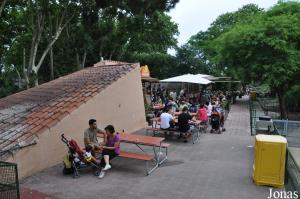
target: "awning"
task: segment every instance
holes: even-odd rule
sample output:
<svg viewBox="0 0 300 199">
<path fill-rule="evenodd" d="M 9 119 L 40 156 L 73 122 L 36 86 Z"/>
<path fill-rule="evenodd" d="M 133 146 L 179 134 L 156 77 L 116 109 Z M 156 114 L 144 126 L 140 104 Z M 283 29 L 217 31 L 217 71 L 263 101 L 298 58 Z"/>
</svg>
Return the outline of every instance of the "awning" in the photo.
<svg viewBox="0 0 300 199">
<path fill-rule="evenodd" d="M 206 79 L 207 79 L 211 81 L 217 80 L 219 78 L 211 75 L 203 74 L 197 74 L 195 75 Z"/>
<path fill-rule="evenodd" d="M 180 83 L 191 83 L 200 84 L 204 84 L 204 85 L 212 83 L 211 81 L 202 77 L 198 75 L 188 74 L 184 75 L 183 75 L 170 78 L 159 81 L 161 82 L 170 83 L 172 82 L 177 83 L 175 82 Z"/>
</svg>

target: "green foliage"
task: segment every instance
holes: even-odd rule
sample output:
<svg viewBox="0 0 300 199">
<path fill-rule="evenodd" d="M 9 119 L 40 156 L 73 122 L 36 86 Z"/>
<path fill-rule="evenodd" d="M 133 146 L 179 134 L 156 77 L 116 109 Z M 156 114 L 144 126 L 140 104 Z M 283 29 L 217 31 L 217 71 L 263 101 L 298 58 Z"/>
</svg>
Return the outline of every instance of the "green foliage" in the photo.
<svg viewBox="0 0 300 199">
<path fill-rule="evenodd" d="M 269 85 L 267 84 L 262 84 L 262 85 L 255 87 L 255 90 L 258 96 L 263 97 L 264 97 L 271 94 L 271 89 Z"/>
<path fill-rule="evenodd" d="M 275 9 L 278 14 L 280 9 L 286 10 L 287 3 L 278 5 L 266 13 L 253 17 L 252 22 L 243 23 L 239 23 L 229 31 L 225 33 L 211 43 L 211 47 L 218 53 L 214 58 L 215 58 L 216 63 L 223 65 L 238 71 L 243 80 L 250 79 L 267 83 L 274 88 L 287 88 L 296 78 L 300 70 L 300 53 L 299 49 L 300 35 L 300 4 L 293 4 L 293 10 L 298 9 L 298 13 L 290 14 L 288 11 L 286 14 L 276 15 L 272 14 L 274 9 Z"/>
<path fill-rule="evenodd" d="M 300 82 L 298 82 L 298 84 L 293 86 L 288 90 L 287 90 L 286 94 L 285 98 L 286 96 L 287 105 L 289 110 L 291 111 L 295 111 L 299 112 L 300 104 Z"/>
<path fill-rule="evenodd" d="M 262 12 L 262 9 L 258 8 L 257 5 L 249 4 L 244 6 L 236 12 L 232 12 L 221 15 L 211 24 L 207 31 L 201 31 L 196 34 L 189 39 L 188 43 L 179 48 L 177 55 L 179 62 L 183 70 L 192 72 L 197 73 L 206 73 L 213 74 L 218 76 L 224 74 L 233 76 L 235 79 L 239 79 L 239 72 L 233 71 L 218 61 L 217 65 L 214 61 L 214 57 L 218 55 L 215 49 L 211 48 L 211 42 L 223 34 L 229 31 L 238 23 L 251 21 L 253 17 Z"/>
<path fill-rule="evenodd" d="M 135 53 L 128 59 L 132 62 L 140 62 L 141 65 L 148 65 L 152 77 L 156 77 L 160 79 L 168 78 L 169 77 L 177 74 L 175 69 L 177 65 L 176 60 L 176 58 L 170 55 L 162 53 L 156 52 L 152 52 L 154 53 Z"/>
<path fill-rule="evenodd" d="M 16 71 L 18 71 L 23 80 L 23 53 L 25 50 L 25 63 L 28 65 L 34 33 L 37 27 L 35 19 L 37 15 L 38 11 L 42 10 L 44 27 L 37 50 L 37 63 L 57 29 L 57 25 L 60 20 L 70 20 L 53 46 L 54 78 L 76 71 L 83 67 L 90 66 L 102 59 L 108 59 L 129 61 L 132 60 L 154 67 L 154 73 L 157 77 L 164 76 L 160 74 L 159 66 L 166 65 L 173 61 L 173 57 L 169 56 L 167 53 L 168 48 L 176 47 L 177 41 L 175 37 L 178 33 L 178 27 L 165 12 L 173 8 L 179 0 L 165 1 L 121 1 L 115 0 L 111 1 L 79 0 L 70 1 L 60 0 L 50 0 L 30 1 L 12 0 L 7 2 L 1 16 L 0 25 L 0 77 L 1 81 L 0 88 L 3 96 L 18 91 L 17 87 L 8 85 L 15 85 L 19 77 Z M 37 75 L 30 77 L 34 80 L 36 76 L 41 84 L 50 80 L 50 57 L 48 53 Z M 163 69 L 164 72 L 170 69 Z"/>
<path fill-rule="evenodd" d="M 284 96 L 289 88 L 295 85 L 300 73 L 300 3 L 292 2 L 280 3 L 269 10 L 256 15 L 246 22 L 242 21 L 238 23 L 229 30 L 210 42 L 210 48 L 216 52 L 213 60 L 217 65 L 228 68 L 230 71 L 234 71 L 236 75 L 245 82 L 249 82 L 254 81 L 263 84 L 268 84 L 273 92 L 275 92 L 278 96 L 282 118 L 286 118 L 287 114 L 285 105 L 286 104 Z"/>
</svg>

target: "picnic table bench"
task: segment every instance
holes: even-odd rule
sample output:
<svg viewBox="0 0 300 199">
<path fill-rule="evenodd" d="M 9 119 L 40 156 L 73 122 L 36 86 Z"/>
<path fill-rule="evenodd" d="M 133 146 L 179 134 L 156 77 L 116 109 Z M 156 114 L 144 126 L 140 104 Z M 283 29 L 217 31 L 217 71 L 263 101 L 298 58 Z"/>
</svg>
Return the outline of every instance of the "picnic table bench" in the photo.
<svg viewBox="0 0 300 199">
<path fill-rule="evenodd" d="M 152 137 L 140 135 L 121 133 L 120 136 L 120 142 L 123 143 L 127 143 L 136 145 L 142 152 L 142 153 L 131 152 L 125 151 L 121 151 L 119 157 L 127 158 L 132 159 L 141 160 L 145 161 L 146 165 L 146 175 L 150 175 L 153 171 L 159 167 L 162 163 L 168 159 L 168 147 L 171 145 L 167 143 L 163 143 L 164 138 Z M 149 146 L 153 148 L 153 154 L 148 154 L 143 150 L 142 146 Z M 155 162 L 155 166 L 149 169 L 149 167 L 148 162 L 152 160 L 156 161 Z M 163 153 L 162 149 L 164 149 L 166 153 Z M 166 156 L 162 158 L 161 160 L 161 158 L 163 154 Z"/>
<path fill-rule="evenodd" d="M 154 137 L 157 133 L 166 133 L 170 132 L 179 134 L 183 132 L 181 132 L 175 129 L 164 130 L 159 128 L 160 124 L 160 117 L 156 117 L 151 119 L 152 123 L 152 127 L 150 127 L 146 128 L 146 135 L 149 135 L 149 132 L 152 132 Z M 200 120 L 191 120 L 189 123 L 195 127 L 195 130 L 191 131 L 192 135 L 192 139 L 193 145 L 200 137 L 200 132 L 206 132 L 207 130 L 207 125 L 203 125 Z M 178 123 L 178 118 L 175 118 L 174 121 L 175 124 Z"/>
<path fill-rule="evenodd" d="M 155 136 L 159 133 L 165 133 L 163 134 L 170 133 L 182 134 L 184 132 L 181 132 L 175 129 L 165 129 L 149 127 L 147 128 L 146 129 L 146 135 L 148 136 L 150 131 L 151 132 L 153 133 L 153 136 Z M 200 136 L 200 131 L 203 127 L 204 130 L 204 127 L 200 126 L 198 127 L 196 127 L 198 128 L 190 131 L 192 140 L 193 145 L 194 144 L 199 140 Z"/>
</svg>

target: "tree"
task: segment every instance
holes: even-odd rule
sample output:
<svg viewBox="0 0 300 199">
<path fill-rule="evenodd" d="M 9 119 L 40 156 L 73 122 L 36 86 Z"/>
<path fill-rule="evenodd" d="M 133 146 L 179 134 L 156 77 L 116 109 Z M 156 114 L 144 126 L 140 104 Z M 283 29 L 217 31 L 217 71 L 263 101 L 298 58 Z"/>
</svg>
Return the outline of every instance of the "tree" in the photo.
<svg viewBox="0 0 300 199">
<path fill-rule="evenodd" d="M 175 37 L 178 32 L 178 27 L 165 12 L 174 7 L 178 0 L 166 1 L 122 1 L 114 0 L 110 1 L 104 0 L 99 1 L 91 0 L 43 0 L 35 1 L 31 0 L 25 1 L 16 0 L 2 2 L 0 26 L 0 80 L 16 84 L 11 90 L 5 89 L 5 84 L 0 84 L 0 90 L 9 94 L 24 87 L 28 88 L 35 85 L 39 82 L 45 82 L 61 76 L 92 65 L 102 59 L 114 59 L 127 61 L 131 60 L 140 55 L 153 63 L 152 57 L 161 57 L 165 60 L 170 60 L 167 54 L 167 49 L 176 46 L 177 41 Z M 158 59 L 156 66 L 161 62 Z"/>
<path fill-rule="evenodd" d="M 31 17 L 32 37 L 29 59 L 27 67 L 25 63 L 23 63 L 23 73 L 25 80 L 27 88 L 29 88 L 29 79 L 30 75 L 34 75 L 35 85 L 38 85 L 38 79 L 37 75 L 40 68 L 41 67 L 46 56 L 52 47 L 59 37 L 62 31 L 66 26 L 72 18 L 72 16 L 68 17 L 67 13 L 67 9 L 65 9 L 60 13 L 58 12 L 56 16 L 57 21 L 55 33 L 51 34 L 49 32 L 47 36 L 51 38 L 48 43 L 46 47 L 42 53 L 38 61 L 37 60 L 37 56 L 38 48 L 40 44 L 42 36 L 45 31 L 45 22 L 46 14 L 49 8 L 49 1 L 43 1 L 39 4 L 38 2 L 33 3 L 31 0 L 29 2 L 29 9 Z M 24 54 L 25 59 L 26 61 L 25 52 Z M 68 4 L 64 6 L 68 7 Z M 51 2 L 54 3 L 56 2 Z"/>
<path fill-rule="evenodd" d="M 176 58 L 170 55 L 163 53 L 155 52 L 151 52 L 153 53 L 137 53 L 133 54 L 129 60 L 129 61 L 134 62 L 140 62 L 141 65 L 148 65 L 152 77 L 156 77 L 160 79 L 168 78 L 169 77 L 178 74 L 176 70 L 177 63 L 176 62 Z"/>
<path fill-rule="evenodd" d="M 133 15 L 140 14 L 150 15 L 155 12 L 158 11 L 162 12 L 167 11 L 168 11 L 176 6 L 175 5 L 180 1 L 178 0 L 150 0 L 152 1 L 144 0 L 95 0 L 97 4 L 98 7 L 103 8 L 101 9 L 110 7 L 112 8 L 111 12 L 116 13 L 120 12 L 124 12 L 129 13 Z"/>
<path fill-rule="evenodd" d="M 210 48 L 210 42 L 217 38 L 221 35 L 232 29 L 235 25 L 235 24 L 243 22 L 246 23 L 252 19 L 252 17 L 262 12 L 261 8 L 254 4 L 248 4 L 234 12 L 231 12 L 220 15 L 210 26 L 206 31 L 201 31 L 191 37 L 188 42 L 177 50 L 177 56 L 180 64 L 183 70 L 189 71 L 193 71 L 199 73 L 208 73 L 216 75 L 219 75 L 223 73 L 229 73 L 222 64 L 214 64 L 213 59 L 216 54 L 215 50 L 212 48 Z M 231 73 L 230 75 L 237 76 Z"/>
<path fill-rule="evenodd" d="M 278 4 L 265 13 L 256 16 L 246 23 L 239 23 L 229 31 L 223 34 L 211 43 L 211 48 L 217 52 L 215 59 L 216 63 L 238 71 L 246 76 L 250 79 L 263 82 L 267 82 L 276 93 L 277 93 L 280 105 L 281 117 L 286 119 L 287 113 L 285 106 L 284 95 L 287 89 L 294 85 L 300 74 L 300 3 L 293 2 Z"/>
</svg>

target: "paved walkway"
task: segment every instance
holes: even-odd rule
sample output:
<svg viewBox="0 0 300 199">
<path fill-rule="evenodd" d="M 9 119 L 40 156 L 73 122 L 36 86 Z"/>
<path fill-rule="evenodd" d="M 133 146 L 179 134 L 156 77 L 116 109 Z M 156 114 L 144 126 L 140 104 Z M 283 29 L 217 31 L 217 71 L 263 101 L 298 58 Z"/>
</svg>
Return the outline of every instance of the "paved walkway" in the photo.
<svg viewBox="0 0 300 199">
<path fill-rule="evenodd" d="M 224 134 L 219 135 L 215 134 L 202 134 L 199 142 L 194 145 L 190 143 L 184 143 L 176 141 L 170 141 L 171 145 L 170 150 L 169 161 L 149 176 L 144 176 L 144 162 L 122 159 L 118 159 L 113 162 L 113 168 L 104 179 L 100 180 L 88 172 L 81 175 L 79 179 L 61 175 L 61 165 L 53 167 L 28 178 L 23 181 L 21 186 L 25 186 L 35 190 L 48 193 L 62 199 L 91 198 L 106 198 L 133 199 L 137 198 L 150 199 L 179 199 L 183 198 L 190 199 L 207 199 L 211 198 L 226 199 L 266 199 L 270 190 L 266 187 L 258 187 L 253 184 L 251 176 L 252 172 L 253 151 L 254 137 L 250 137 L 249 116 L 247 98 L 237 100 L 239 101 L 233 106 L 225 125 L 227 130 Z"/>
<path fill-rule="evenodd" d="M 22 187 L 20 191 L 21 199 L 59 199 L 56 197 L 52 196 L 48 194 L 43 193 L 38 191 L 29 189 L 25 187 Z"/>
</svg>

